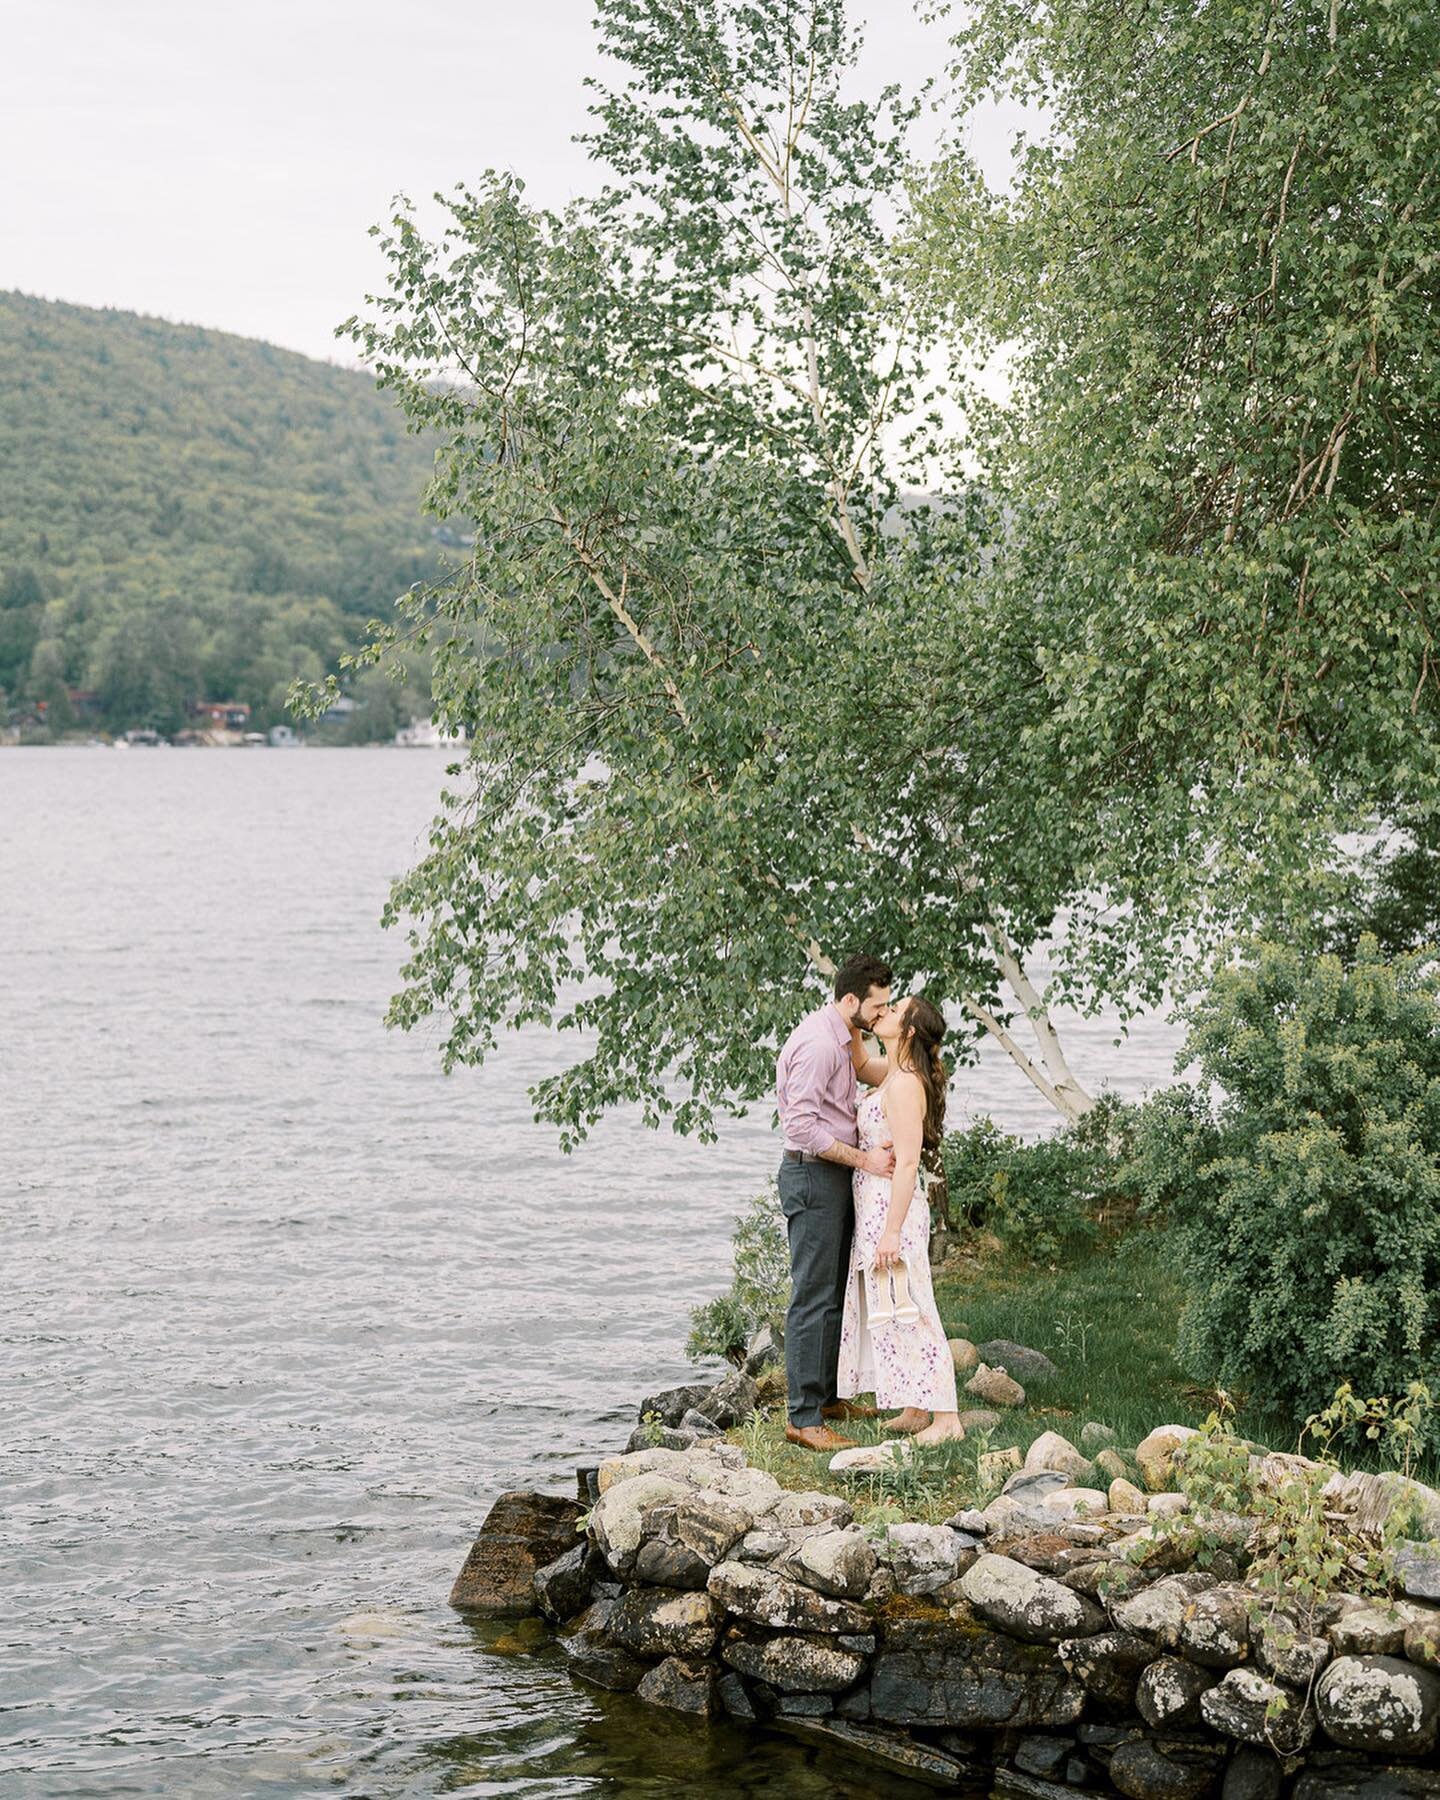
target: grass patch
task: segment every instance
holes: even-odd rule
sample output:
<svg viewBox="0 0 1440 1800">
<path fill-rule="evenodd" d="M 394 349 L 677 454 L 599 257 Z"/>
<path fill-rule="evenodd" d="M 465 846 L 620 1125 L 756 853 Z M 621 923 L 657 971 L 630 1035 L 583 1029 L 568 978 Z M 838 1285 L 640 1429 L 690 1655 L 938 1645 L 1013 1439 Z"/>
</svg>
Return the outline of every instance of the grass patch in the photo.
<svg viewBox="0 0 1440 1800">
<path fill-rule="evenodd" d="M 1016 1250 L 976 1238 L 977 1249 L 953 1254 L 936 1276 L 936 1298 L 947 1335 L 980 1343 L 999 1337 L 1045 1352 L 1060 1370 L 1055 1380 L 1027 1383 L 1027 1406 L 1002 1415 L 991 1433 L 972 1433 L 963 1443 L 918 1448 L 909 1467 L 882 1475 L 831 1475 L 825 1458 L 792 1445 L 784 1438 L 784 1403 L 764 1408 L 748 1425 L 728 1434 L 756 1465 L 790 1488 L 842 1494 L 850 1500 L 862 1525 L 909 1519 L 937 1523 L 962 1507 L 985 1504 L 1000 1484 L 981 1480 L 977 1465 L 982 1453 L 1014 1445 L 1023 1452 L 1043 1431 L 1056 1430 L 1077 1443 L 1082 1425 L 1093 1420 L 1113 1428 L 1120 1449 L 1129 1450 L 1159 1424 L 1200 1425 L 1216 1405 L 1217 1396 L 1190 1383 L 1173 1358 L 1173 1340 L 1183 1295 L 1167 1259 L 1164 1233 L 1135 1229 L 1106 1237 L 1054 1266 L 1037 1265 Z M 1278 1448 L 1294 1447 L 1294 1427 L 1238 1400 L 1234 1430 Z M 862 1444 L 889 1440 L 876 1422 L 855 1421 L 839 1428 Z M 960 1410 L 982 1404 L 964 1392 L 961 1377 Z"/>
<path fill-rule="evenodd" d="M 1167 1236 L 1160 1230 L 1132 1229 L 1105 1239 L 1056 1265 L 1039 1265 L 1012 1250 L 986 1257 L 954 1255 L 936 1276 L 936 1298 L 947 1334 L 980 1344 L 999 1337 L 1043 1351 L 1058 1367 L 1057 1379 L 1027 1384 L 1027 1403 L 995 1441 L 1026 1446 L 1043 1430 L 1055 1429 L 1070 1437 L 1091 1420 L 1110 1426 L 1127 1450 L 1161 1423 L 1199 1426 L 1217 1404 L 1217 1394 L 1190 1381 L 1174 1358 L 1175 1329 L 1185 1296 L 1169 1260 Z M 1236 1431 L 1277 1448 L 1294 1448 L 1295 1430 L 1287 1421 L 1264 1412 L 1245 1396 L 1233 1395 Z"/>
<path fill-rule="evenodd" d="M 760 1410 L 749 1423 L 726 1434 L 746 1452 L 750 1464 L 771 1474 L 788 1489 L 836 1494 L 848 1500 L 862 1526 L 911 1521 L 939 1523 L 961 1508 L 982 1503 L 997 1491 L 999 1484 L 982 1485 L 976 1467 L 978 1456 L 988 1447 L 983 1435 L 973 1435 L 963 1442 L 916 1449 L 910 1465 L 880 1474 L 832 1474 L 825 1457 L 790 1444 L 784 1435 L 785 1415 L 783 1404 Z M 874 1421 L 853 1421 L 842 1426 L 845 1435 L 863 1444 L 890 1440 Z"/>
</svg>

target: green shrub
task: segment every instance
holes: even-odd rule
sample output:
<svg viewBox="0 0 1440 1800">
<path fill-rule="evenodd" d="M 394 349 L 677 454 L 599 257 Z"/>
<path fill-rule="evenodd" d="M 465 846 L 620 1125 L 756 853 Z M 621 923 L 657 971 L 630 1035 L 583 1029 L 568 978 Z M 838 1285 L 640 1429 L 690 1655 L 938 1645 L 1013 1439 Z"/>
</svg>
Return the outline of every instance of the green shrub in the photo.
<svg viewBox="0 0 1440 1800">
<path fill-rule="evenodd" d="M 693 1310 L 685 1354 L 695 1361 L 719 1355 L 734 1361 L 742 1360 L 747 1340 L 765 1323 L 780 1331 L 791 1293 L 788 1246 L 777 1190 L 772 1182 L 738 1217 L 732 1230 L 733 1274 L 730 1290 Z"/>
<path fill-rule="evenodd" d="M 1009 1247 L 1047 1261 L 1094 1238 L 1097 1211 L 1114 1192 L 1121 1150 L 1129 1144 L 1130 1110 L 1109 1095 L 1080 1122 L 1047 1139 L 1027 1143 L 1000 1130 L 989 1117 L 982 1117 L 966 1130 L 948 1134 L 942 1147 L 952 1212 L 961 1224 L 992 1231 Z"/>
<path fill-rule="evenodd" d="M 1130 1172 L 1150 1207 L 1165 1210 L 1175 1231 L 1181 1279 L 1190 1296 L 1182 1314 L 1177 1348 L 1181 1363 L 1202 1380 L 1252 1391 L 1256 1401 L 1300 1419 L 1322 1407 L 1344 1380 L 1369 1393 L 1402 1394 L 1414 1380 L 1437 1386 L 1436 1346 L 1440 1312 L 1440 975 L 1416 956 L 1386 964 L 1369 936 L 1361 940 L 1353 966 L 1271 945 L 1256 946 L 1247 961 L 1222 973 L 1192 1013 L 1186 1051 L 1219 1103 L 1212 1108 L 1200 1094 L 1162 1096 L 1142 1119 Z"/>
</svg>

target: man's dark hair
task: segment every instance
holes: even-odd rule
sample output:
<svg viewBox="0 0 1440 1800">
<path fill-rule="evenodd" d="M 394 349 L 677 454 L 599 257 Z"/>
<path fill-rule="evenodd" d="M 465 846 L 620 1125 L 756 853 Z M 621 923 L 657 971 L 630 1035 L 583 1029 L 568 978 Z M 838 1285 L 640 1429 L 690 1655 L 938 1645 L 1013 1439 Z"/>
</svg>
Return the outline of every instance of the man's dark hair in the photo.
<svg viewBox="0 0 1440 1800">
<path fill-rule="evenodd" d="M 834 998 L 838 1000 L 851 994 L 863 1002 L 872 987 L 889 988 L 893 981 L 893 973 L 889 966 L 871 955 L 856 955 L 847 959 L 840 967 L 835 975 Z"/>
</svg>

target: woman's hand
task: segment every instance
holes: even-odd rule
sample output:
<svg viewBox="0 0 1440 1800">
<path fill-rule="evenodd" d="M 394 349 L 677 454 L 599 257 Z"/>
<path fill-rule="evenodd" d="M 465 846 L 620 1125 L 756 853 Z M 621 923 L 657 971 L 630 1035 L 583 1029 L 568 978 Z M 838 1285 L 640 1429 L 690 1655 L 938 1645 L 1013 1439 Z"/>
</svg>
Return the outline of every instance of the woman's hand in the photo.
<svg viewBox="0 0 1440 1800">
<path fill-rule="evenodd" d="M 875 1265 L 878 1270 L 885 1270 L 901 1262 L 901 1242 L 899 1229 L 892 1231 L 888 1230 L 883 1233 L 878 1243 L 875 1258 Z"/>
</svg>

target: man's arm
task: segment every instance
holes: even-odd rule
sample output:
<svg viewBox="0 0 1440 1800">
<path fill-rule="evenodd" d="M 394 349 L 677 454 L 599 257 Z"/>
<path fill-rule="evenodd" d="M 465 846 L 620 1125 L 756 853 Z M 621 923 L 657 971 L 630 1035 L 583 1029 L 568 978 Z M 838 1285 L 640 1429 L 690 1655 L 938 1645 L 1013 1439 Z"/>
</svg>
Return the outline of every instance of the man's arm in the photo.
<svg viewBox="0 0 1440 1800">
<path fill-rule="evenodd" d="M 795 1147 L 826 1160 L 879 1175 L 888 1175 L 893 1167 L 893 1158 L 888 1150 L 864 1150 L 837 1140 L 819 1118 L 817 1100 L 834 1065 L 828 1066 L 817 1045 L 807 1044 L 798 1048 L 788 1071 L 787 1086 L 792 1096 L 786 1117 L 786 1135 Z"/>
<path fill-rule="evenodd" d="M 833 1139 L 828 1149 L 818 1152 L 823 1159 L 878 1175 L 889 1175 L 894 1168 L 894 1156 L 889 1148 L 866 1150 Z"/>
</svg>

